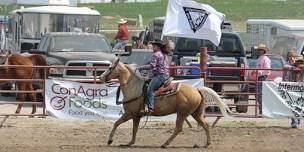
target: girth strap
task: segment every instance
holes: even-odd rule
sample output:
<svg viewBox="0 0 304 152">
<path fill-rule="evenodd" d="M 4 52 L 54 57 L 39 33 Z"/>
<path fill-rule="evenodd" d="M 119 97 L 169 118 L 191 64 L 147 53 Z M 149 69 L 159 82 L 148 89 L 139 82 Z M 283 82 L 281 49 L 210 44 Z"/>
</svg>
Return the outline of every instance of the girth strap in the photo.
<svg viewBox="0 0 304 152">
<path fill-rule="evenodd" d="M 119 105 L 123 103 L 122 101 L 119 101 L 120 93 L 120 87 L 119 85 L 116 93 L 116 105 Z"/>
</svg>

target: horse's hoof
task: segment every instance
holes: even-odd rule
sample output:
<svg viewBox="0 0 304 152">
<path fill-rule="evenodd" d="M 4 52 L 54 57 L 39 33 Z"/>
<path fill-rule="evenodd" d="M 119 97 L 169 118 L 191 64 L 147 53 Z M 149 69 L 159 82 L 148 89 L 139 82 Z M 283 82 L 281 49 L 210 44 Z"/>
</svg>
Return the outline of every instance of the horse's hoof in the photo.
<svg viewBox="0 0 304 152">
<path fill-rule="evenodd" d="M 166 149 L 167 147 L 167 145 L 163 144 L 165 145 L 161 145 L 161 147 L 162 149 Z"/>
<path fill-rule="evenodd" d="M 199 148 L 201 147 L 197 144 L 195 144 L 194 143 L 193 148 Z"/>
<path fill-rule="evenodd" d="M 109 145 L 113 143 L 113 140 L 108 140 L 107 144 Z"/>
</svg>

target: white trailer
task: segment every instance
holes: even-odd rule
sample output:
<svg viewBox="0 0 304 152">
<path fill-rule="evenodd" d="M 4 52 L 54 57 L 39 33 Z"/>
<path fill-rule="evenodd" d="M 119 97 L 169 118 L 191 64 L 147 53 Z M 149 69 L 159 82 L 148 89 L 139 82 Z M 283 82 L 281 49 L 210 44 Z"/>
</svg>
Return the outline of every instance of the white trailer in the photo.
<svg viewBox="0 0 304 152">
<path fill-rule="evenodd" d="M 7 41 L 6 48 L 9 48 L 16 52 L 24 50 L 36 49 L 39 42 L 43 34 L 51 32 L 82 32 L 99 33 L 99 24 L 100 14 L 98 11 L 85 7 L 54 6 L 41 6 L 39 7 L 35 7 L 23 8 L 15 10 L 9 13 L 8 18 L 8 24 Z"/>
<path fill-rule="evenodd" d="M 304 20 L 300 20 L 270 19 L 251 19 L 247 21 L 246 31 L 247 33 L 247 50 L 249 50 L 253 47 L 258 46 L 262 42 L 270 48 L 270 53 L 282 55 L 285 59 L 288 51 L 292 49 L 296 50 L 298 54 L 303 54 L 304 38 Z"/>
</svg>

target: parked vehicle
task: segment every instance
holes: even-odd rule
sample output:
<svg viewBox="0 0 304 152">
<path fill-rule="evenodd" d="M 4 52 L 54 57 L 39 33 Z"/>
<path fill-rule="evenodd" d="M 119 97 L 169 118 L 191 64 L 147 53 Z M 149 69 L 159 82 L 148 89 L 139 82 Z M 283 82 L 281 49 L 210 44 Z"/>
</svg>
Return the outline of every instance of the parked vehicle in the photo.
<svg viewBox="0 0 304 152">
<path fill-rule="evenodd" d="M 99 24 L 100 14 L 98 11 L 85 7 L 54 6 L 40 6 L 38 7 L 30 7 L 17 9 L 10 12 L 8 16 L 8 23 L 7 42 L 6 47 L 17 53 L 24 50 L 36 49 L 42 37 L 45 33 L 54 32 L 80 32 L 99 33 Z"/>
<path fill-rule="evenodd" d="M 61 66 L 81 66 L 92 67 L 97 66 L 99 67 L 96 72 L 91 69 L 73 69 L 51 68 L 50 71 L 50 77 L 57 77 L 71 79 L 93 79 L 94 76 L 98 76 L 102 74 L 110 65 L 112 60 L 116 57 L 109 42 L 106 37 L 100 34 L 89 33 L 63 32 L 57 32 L 53 33 L 48 33 L 43 36 L 37 50 L 27 51 L 30 53 L 35 53 L 44 54 L 47 58 L 47 60 L 50 65 Z"/>
<path fill-rule="evenodd" d="M 303 54 L 304 48 L 304 20 L 297 20 L 275 19 L 251 19 L 247 21 L 247 41 L 248 51 L 252 47 L 257 46 L 261 43 L 264 43 L 270 49 L 269 53 L 274 54 L 282 55 L 283 57 L 287 56 L 287 52 L 293 49 L 299 54 Z"/>
<path fill-rule="evenodd" d="M 207 47 L 209 56 L 208 61 L 208 66 L 211 67 L 247 67 L 246 52 L 240 37 L 237 33 L 231 32 L 222 32 L 222 35 L 220 43 L 218 47 L 214 45 L 208 40 L 199 39 L 183 38 L 177 38 L 176 46 L 174 50 L 174 55 L 176 59 L 176 65 L 186 65 L 192 62 L 198 61 L 196 56 L 199 51 L 200 47 Z M 208 80 L 230 81 L 234 80 L 239 81 L 244 81 L 247 79 L 245 74 L 245 70 L 242 69 L 238 70 L 218 70 L 212 69 L 214 70 L 208 70 L 208 74 L 206 78 Z M 213 83 L 208 86 L 212 88 L 218 92 L 248 92 L 248 88 L 247 84 L 235 84 Z M 248 95 L 225 95 L 226 98 L 233 98 L 235 103 L 240 103 L 244 104 L 248 103 Z M 237 106 L 237 112 L 247 112 L 247 106 Z M 187 75 L 182 77 L 188 77 Z M 199 78 L 199 75 L 195 76 Z"/>
</svg>

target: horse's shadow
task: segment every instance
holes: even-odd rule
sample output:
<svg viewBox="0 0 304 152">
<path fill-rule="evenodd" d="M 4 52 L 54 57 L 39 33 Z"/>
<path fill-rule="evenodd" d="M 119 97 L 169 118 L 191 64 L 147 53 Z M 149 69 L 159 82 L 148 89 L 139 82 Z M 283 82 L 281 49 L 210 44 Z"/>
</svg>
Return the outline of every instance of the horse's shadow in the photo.
<svg viewBox="0 0 304 152">
<path fill-rule="evenodd" d="M 106 147 L 117 148 L 132 149 L 152 149 L 150 148 L 159 149 L 163 149 L 160 145 L 134 145 L 130 146 L 122 145 L 101 145 L 98 147 Z M 196 144 L 193 146 L 169 146 L 166 148 L 165 149 L 186 149 L 201 148 L 207 148 L 204 146 L 199 146 Z"/>
</svg>

